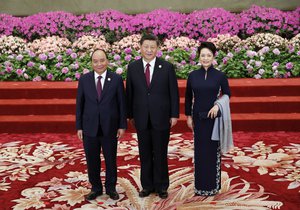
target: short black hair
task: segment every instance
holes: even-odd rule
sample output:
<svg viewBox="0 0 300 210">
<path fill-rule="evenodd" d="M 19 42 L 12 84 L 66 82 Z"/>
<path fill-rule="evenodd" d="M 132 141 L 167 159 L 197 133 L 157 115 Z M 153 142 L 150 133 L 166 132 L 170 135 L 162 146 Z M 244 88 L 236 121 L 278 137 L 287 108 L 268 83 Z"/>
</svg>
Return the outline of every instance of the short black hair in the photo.
<svg viewBox="0 0 300 210">
<path fill-rule="evenodd" d="M 140 45 L 142 45 L 145 40 L 147 40 L 156 41 L 157 45 L 158 46 L 159 46 L 159 42 L 158 37 L 153 34 L 147 34 L 143 35 L 140 41 Z"/>
<path fill-rule="evenodd" d="M 214 57 L 215 55 L 217 50 L 215 45 L 211 42 L 201 42 L 201 44 L 198 48 L 198 54 L 200 55 L 201 50 L 205 48 L 209 49 L 213 54 Z"/>
<path fill-rule="evenodd" d="M 108 59 L 106 51 L 103 49 L 95 49 L 92 53 L 90 59 L 92 62 L 92 58 L 95 52 L 100 51 L 104 52 L 104 53 L 106 57 L 106 59 Z"/>
</svg>

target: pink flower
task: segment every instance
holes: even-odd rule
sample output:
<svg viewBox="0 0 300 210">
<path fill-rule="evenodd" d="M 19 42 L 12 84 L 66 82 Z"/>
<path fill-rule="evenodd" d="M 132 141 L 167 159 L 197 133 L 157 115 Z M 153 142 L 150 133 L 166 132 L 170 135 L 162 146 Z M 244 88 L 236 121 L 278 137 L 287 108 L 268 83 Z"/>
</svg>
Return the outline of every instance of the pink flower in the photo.
<svg viewBox="0 0 300 210">
<path fill-rule="evenodd" d="M 71 82 L 73 80 L 71 78 L 67 77 L 65 80 L 65 82 Z"/>
<path fill-rule="evenodd" d="M 23 70 L 21 69 L 17 69 L 16 72 L 18 76 L 21 76 L 23 74 Z"/>
<path fill-rule="evenodd" d="M 50 73 L 47 74 L 47 79 L 50 80 L 54 79 L 53 78 L 53 75 Z"/>
<path fill-rule="evenodd" d="M 286 65 L 286 69 L 291 70 L 293 67 L 293 63 L 292 62 L 288 62 Z"/>
<path fill-rule="evenodd" d="M 279 55 L 280 53 L 279 49 L 277 48 L 276 48 L 272 51 L 275 55 Z"/>
<path fill-rule="evenodd" d="M 34 77 L 32 81 L 37 82 L 42 80 L 40 76 L 36 76 L 35 79 Z"/>
<path fill-rule="evenodd" d="M 78 81 L 81 75 L 79 72 L 77 72 L 75 73 L 75 77 Z"/>
<path fill-rule="evenodd" d="M 85 68 L 83 71 L 83 75 L 84 74 L 91 72 L 89 70 Z"/>
<path fill-rule="evenodd" d="M 121 74 L 123 73 L 123 69 L 119 67 L 119 68 L 116 69 L 116 73 L 120 75 Z"/>
<path fill-rule="evenodd" d="M 63 67 L 65 68 L 62 68 L 61 72 L 65 74 L 67 74 L 69 71 L 68 67 Z"/>
</svg>

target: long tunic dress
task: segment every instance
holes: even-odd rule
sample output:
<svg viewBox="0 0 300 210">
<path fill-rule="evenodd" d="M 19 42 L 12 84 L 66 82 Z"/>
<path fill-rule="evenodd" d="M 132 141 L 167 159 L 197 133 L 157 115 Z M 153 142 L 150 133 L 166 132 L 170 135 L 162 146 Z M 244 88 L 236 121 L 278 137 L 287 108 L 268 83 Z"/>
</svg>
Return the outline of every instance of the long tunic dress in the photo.
<svg viewBox="0 0 300 210">
<path fill-rule="evenodd" d="M 206 196 L 215 195 L 220 189 L 221 183 L 221 157 L 219 141 L 215 141 L 211 140 L 211 137 L 214 123 L 214 119 L 206 118 L 205 117 L 216 101 L 221 89 L 221 93 L 230 96 L 230 91 L 227 78 L 224 73 L 211 66 L 206 71 L 203 67 L 190 73 L 187 82 L 185 98 L 185 115 L 193 117 L 194 127 L 194 165 L 195 187 L 195 194 Z"/>
</svg>

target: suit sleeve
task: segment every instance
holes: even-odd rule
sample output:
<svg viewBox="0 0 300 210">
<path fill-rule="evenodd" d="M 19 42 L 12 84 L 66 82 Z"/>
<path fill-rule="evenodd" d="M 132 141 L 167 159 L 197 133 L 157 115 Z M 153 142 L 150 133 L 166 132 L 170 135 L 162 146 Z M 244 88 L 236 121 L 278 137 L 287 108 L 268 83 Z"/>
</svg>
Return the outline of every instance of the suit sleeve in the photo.
<svg viewBox="0 0 300 210">
<path fill-rule="evenodd" d="M 119 124 L 119 128 L 124 129 L 128 128 L 127 127 L 126 112 L 126 103 L 125 94 L 124 85 L 122 77 L 119 77 L 118 91 L 118 97 L 119 111 L 120 117 L 119 115 L 120 120 Z"/>
<path fill-rule="evenodd" d="M 128 67 L 126 81 L 126 91 L 127 107 L 127 118 L 132 119 L 133 117 L 132 103 L 133 97 L 132 79 L 131 74 L 131 66 L 129 65 Z"/>
<path fill-rule="evenodd" d="M 174 68 L 174 67 L 171 63 L 171 66 L 169 72 L 169 90 L 170 94 L 171 108 L 171 117 L 174 118 L 179 118 L 179 97 L 178 84 Z"/>
<path fill-rule="evenodd" d="M 192 92 L 190 77 L 192 75 L 189 75 L 187 81 L 185 96 L 185 115 L 190 116 L 192 115 L 192 108 L 193 94 L 193 90 Z"/>
<path fill-rule="evenodd" d="M 78 84 L 77 92 L 76 103 L 76 128 L 77 130 L 81 130 L 82 128 L 82 118 L 84 106 L 84 98 L 83 83 L 82 85 L 83 81 L 82 78 L 80 78 Z"/>
<path fill-rule="evenodd" d="M 225 74 L 224 73 L 221 83 L 221 88 L 222 94 L 225 94 L 229 96 L 230 97 L 231 97 L 231 93 L 229 85 L 228 80 Z"/>
</svg>

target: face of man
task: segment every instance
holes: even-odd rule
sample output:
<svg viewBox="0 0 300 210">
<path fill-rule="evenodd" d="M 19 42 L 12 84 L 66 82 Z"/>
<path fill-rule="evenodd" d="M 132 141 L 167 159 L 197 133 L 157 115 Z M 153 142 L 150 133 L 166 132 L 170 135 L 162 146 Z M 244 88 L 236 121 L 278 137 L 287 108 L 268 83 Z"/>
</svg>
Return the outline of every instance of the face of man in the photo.
<svg viewBox="0 0 300 210">
<path fill-rule="evenodd" d="M 155 40 L 145 40 L 140 47 L 141 47 L 140 50 L 141 50 L 141 54 L 144 60 L 149 63 L 151 61 L 155 58 L 158 50 L 158 46 Z"/>
<path fill-rule="evenodd" d="M 202 66 L 207 69 L 209 67 L 212 65 L 214 58 L 213 53 L 207 48 L 203 48 L 200 52 L 199 61 Z"/>
<path fill-rule="evenodd" d="M 106 68 L 107 70 L 108 63 L 109 63 L 107 58 L 104 52 L 100 50 L 99 50 L 95 52 L 94 53 L 92 57 L 92 66 L 93 70 L 99 74 L 100 75 L 105 72 Z"/>
</svg>

